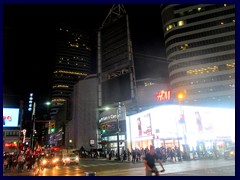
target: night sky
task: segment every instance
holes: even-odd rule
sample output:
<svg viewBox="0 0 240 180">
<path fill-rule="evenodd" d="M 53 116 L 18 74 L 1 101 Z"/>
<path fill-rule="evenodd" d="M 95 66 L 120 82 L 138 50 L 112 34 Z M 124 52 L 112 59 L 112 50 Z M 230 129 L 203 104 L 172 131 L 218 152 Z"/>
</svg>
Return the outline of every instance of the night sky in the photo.
<svg viewBox="0 0 240 180">
<path fill-rule="evenodd" d="M 81 26 L 98 29 L 106 17 L 112 5 L 85 5 L 81 4 L 77 5 L 27 5 L 15 4 L 11 5 L 4 5 L 3 21 L 4 25 L 4 40 L 3 81 L 4 105 L 17 105 L 20 99 L 27 101 L 30 92 L 34 93 L 43 101 L 50 100 L 51 79 L 55 57 L 55 32 L 57 25 L 61 22 L 65 22 L 72 26 L 81 28 Z M 124 5 L 129 16 L 130 24 L 130 29 L 132 36 L 132 40 L 135 51 L 144 54 L 163 57 L 165 53 L 163 46 L 163 36 L 161 26 L 160 5 L 134 5 Z"/>
</svg>

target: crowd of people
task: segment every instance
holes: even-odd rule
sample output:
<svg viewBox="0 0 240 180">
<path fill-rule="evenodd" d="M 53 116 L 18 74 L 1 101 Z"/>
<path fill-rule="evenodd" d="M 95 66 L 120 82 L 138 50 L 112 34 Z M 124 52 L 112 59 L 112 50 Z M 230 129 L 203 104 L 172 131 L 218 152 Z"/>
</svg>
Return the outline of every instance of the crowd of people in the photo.
<svg viewBox="0 0 240 180">
<path fill-rule="evenodd" d="M 41 155 L 26 154 L 18 153 L 20 154 L 14 153 L 12 154 L 4 154 L 3 161 L 3 172 L 14 172 L 21 173 L 24 171 L 36 170 L 37 166 L 38 168 L 42 157 L 41 156 Z"/>
<path fill-rule="evenodd" d="M 168 160 L 172 162 L 175 161 L 181 161 L 183 157 L 183 152 L 181 152 L 179 147 L 170 148 L 166 148 L 163 146 L 159 148 L 155 148 L 156 153 L 163 162 L 164 162 Z M 135 163 L 139 161 L 142 161 L 146 154 L 150 152 L 150 150 L 147 146 L 147 148 L 139 148 L 122 150 L 120 155 L 120 159 L 123 161 L 132 161 L 132 163 Z M 106 156 L 106 158 L 110 160 L 113 158 L 119 157 L 118 156 L 116 151 L 112 150 L 111 151 L 107 151 Z"/>
</svg>

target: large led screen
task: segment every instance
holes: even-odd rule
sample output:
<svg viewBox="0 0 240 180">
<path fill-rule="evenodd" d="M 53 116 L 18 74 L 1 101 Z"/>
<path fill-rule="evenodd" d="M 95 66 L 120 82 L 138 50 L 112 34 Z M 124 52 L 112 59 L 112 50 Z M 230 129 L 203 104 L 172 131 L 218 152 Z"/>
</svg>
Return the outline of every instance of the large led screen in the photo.
<svg viewBox="0 0 240 180">
<path fill-rule="evenodd" d="M 17 108 L 3 108 L 3 127 L 19 127 L 19 109 Z"/>
<path fill-rule="evenodd" d="M 178 133 L 181 138 L 185 132 L 189 140 L 194 139 L 212 139 L 220 137 L 234 137 L 235 131 L 235 109 L 213 108 L 202 107 L 188 106 L 183 106 L 181 107 L 173 105 L 169 106 L 163 106 L 154 108 L 134 115 L 130 116 L 130 129 L 132 140 L 137 140 L 141 137 L 147 136 L 151 136 L 151 134 L 157 135 L 161 138 L 165 138 L 176 137 Z M 184 112 L 184 123 L 179 121 L 180 117 L 180 112 Z"/>
</svg>

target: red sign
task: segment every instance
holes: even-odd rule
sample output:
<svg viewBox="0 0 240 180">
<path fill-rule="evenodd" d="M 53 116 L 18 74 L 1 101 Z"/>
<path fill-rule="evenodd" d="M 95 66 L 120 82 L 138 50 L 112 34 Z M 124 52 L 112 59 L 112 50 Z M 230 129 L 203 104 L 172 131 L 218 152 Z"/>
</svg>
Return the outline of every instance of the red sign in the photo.
<svg viewBox="0 0 240 180">
<path fill-rule="evenodd" d="M 163 90 L 157 93 L 157 101 L 163 101 L 170 100 L 171 96 L 171 91 L 169 90 Z"/>
<path fill-rule="evenodd" d="M 4 143 L 4 147 L 6 148 L 13 147 L 17 147 L 17 144 L 12 142 L 8 143 Z"/>
</svg>

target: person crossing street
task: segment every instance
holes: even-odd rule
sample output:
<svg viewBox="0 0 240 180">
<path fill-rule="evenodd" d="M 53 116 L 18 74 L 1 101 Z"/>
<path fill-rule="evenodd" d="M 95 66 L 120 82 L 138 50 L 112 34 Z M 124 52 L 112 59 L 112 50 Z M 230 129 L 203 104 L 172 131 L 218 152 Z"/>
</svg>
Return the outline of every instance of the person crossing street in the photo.
<svg viewBox="0 0 240 180">
<path fill-rule="evenodd" d="M 150 150 L 149 153 L 147 153 L 144 159 L 144 161 L 143 161 L 146 168 L 146 176 L 152 176 L 153 171 L 157 177 L 159 175 L 159 171 L 158 170 L 155 165 L 155 161 L 157 161 L 162 168 L 162 170 L 160 172 L 164 172 L 165 170 L 163 165 L 161 161 L 159 156 L 155 153 L 155 149 L 154 146 L 150 146 Z"/>
</svg>

